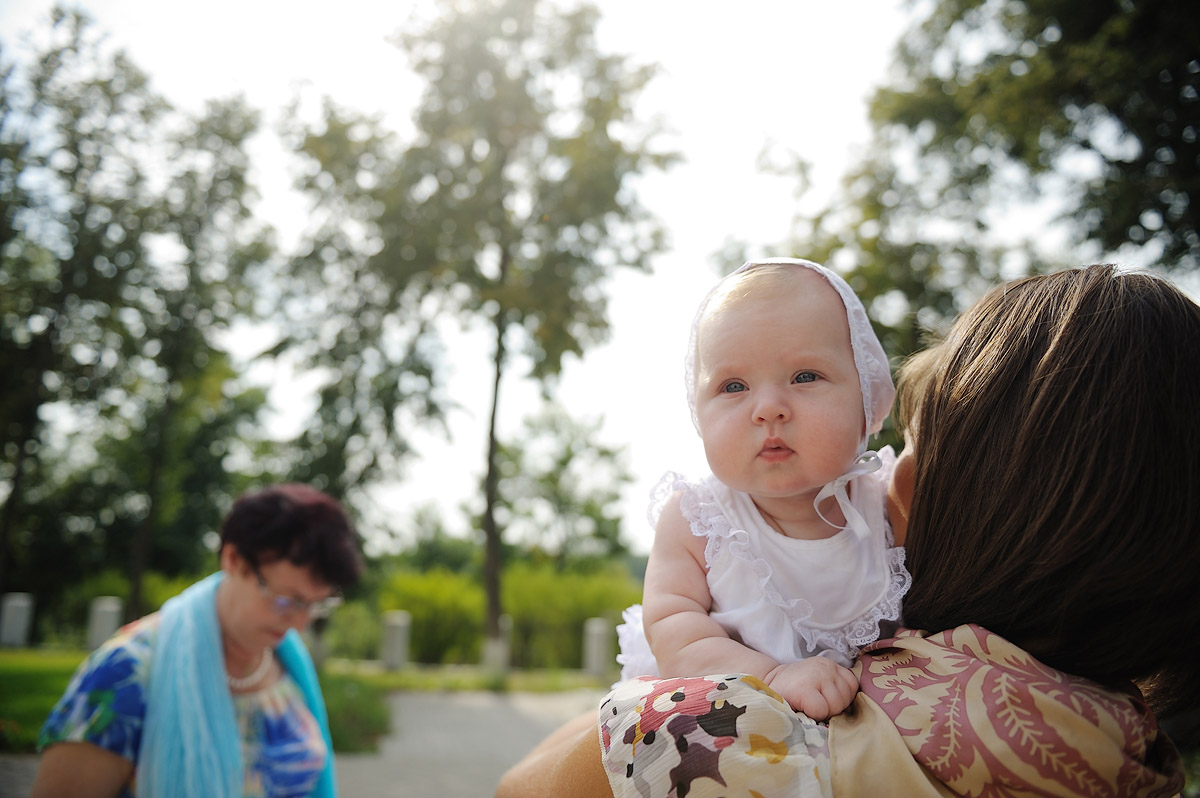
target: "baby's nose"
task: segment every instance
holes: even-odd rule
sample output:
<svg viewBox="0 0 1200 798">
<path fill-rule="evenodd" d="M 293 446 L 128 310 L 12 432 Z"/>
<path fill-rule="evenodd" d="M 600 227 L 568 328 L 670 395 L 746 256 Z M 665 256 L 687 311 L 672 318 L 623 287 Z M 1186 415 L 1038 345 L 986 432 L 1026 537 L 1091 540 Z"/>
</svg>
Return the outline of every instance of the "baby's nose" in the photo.
<svg viewBox="0 0 1200 798">
<path fill-rule="evenodd" d="M 761 393 L 759 399 L 754 408 L 755 420 L 760 423 L 783 421 L 788 419 L 790 411 L 786 401 L 777 390 L 767 389 Z"/>
</svg>

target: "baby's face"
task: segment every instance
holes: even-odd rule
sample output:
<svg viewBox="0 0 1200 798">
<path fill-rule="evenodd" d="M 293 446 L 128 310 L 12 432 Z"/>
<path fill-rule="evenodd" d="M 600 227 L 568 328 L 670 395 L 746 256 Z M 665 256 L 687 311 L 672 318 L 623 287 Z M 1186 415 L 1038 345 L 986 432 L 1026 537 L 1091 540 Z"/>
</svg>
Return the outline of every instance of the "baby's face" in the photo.
<svg viewBox="0 0 1200 798">
<path fill-rule="evenodd" d="M 730 487 L 751 494 L 756 500 L 794 498 L 810 502 L 821 487 L 844 473 L 857 457 L 865 432 L 863 401 L 843 303 L 837 293 L 818 273 L 798 269 L 793 272 L 752 282 L 744 295 L 728 296 L 707 311 L 698 330 L 696 360 L 696 412 L 707 458 L 714 475 Z"/>
</svg>

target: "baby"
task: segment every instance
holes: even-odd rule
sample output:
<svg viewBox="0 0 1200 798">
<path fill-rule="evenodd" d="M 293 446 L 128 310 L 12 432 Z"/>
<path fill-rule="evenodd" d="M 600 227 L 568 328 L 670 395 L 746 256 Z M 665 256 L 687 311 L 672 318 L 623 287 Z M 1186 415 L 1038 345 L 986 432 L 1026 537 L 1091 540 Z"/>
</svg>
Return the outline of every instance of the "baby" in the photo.
<svg viewBox="0 0 1200 798">
<path fill-rule="evenodd" d="M 880 625 L 899 622 L 901 599 L 912 581 L 886 518 L 886 485 L 894 457 L 889 447 L 880 455 L 867 450 L 868 435 L 879 431 L 895 395 L 886 358 L 860 301 L 842 278 L 821 266 L 804 260 L 776 259 L 747 263 L 717 284 L 702 304 L 694 321 L 685 372 L 689 402 L 712 475 L 696 483 L 668 474 L 658 488 L 660 512 L 646 574 L 643 606 L 630 607 L 620 628 L 622 677 L 745 673 L 759 677 L 797 709 L 819 721 L 838 713 L 851 702 L 858 684 L 849 668 L 859 649 L 880 637 Z"/>
</svg>

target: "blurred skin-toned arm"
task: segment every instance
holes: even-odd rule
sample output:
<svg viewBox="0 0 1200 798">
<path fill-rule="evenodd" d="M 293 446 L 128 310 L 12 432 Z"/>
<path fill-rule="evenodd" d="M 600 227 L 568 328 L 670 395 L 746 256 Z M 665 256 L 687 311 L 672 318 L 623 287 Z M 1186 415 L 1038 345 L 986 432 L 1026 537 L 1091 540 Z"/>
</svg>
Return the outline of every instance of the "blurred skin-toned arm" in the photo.
<svg viewBox="0 0 1200 798">
<path fill-rule="evenodd" d="M 892 478 L 887 487 L 887 507 L 888 519 L 892 527 L 895 546 L 904 546 L 914 490 L 915 451 L 910 429 L 904 432 L 905 447 L 895 462 Z"/>
<path fill-rule="evenodd" d="M 555 731 L 502 777 L 495 794 L 498 798 L 613 798 L 603 767 L 595 712 L 590 712 L 574 719 Z"/>
<path fill-rule="evenodd" d="M 43 752 L 31 794 L 32 798 L 116 798 L 133 775 L 133 762 L 114 753 L 86 742 L 62 742 L 50 746 Z"/>
<path fill-rule="evenodd" d="M 659 520 L 645 578 L 643 620 L 646 636 L 663 676 L 681 676 L 737 672 L 756 676 L 776 690 L 796 709 L 816 720 L 824 720 L 849 706 L 859 684 L 851 671 L 826 658 L 814 657 L 785 665 L 730 638 L 726 632 L 709 614 L 712 602 L 706 578 L 705 549 L 708 539 L 692 534 L 690 524 L 680 510 L 680 493 L 668 499 Z"/>
</svg>

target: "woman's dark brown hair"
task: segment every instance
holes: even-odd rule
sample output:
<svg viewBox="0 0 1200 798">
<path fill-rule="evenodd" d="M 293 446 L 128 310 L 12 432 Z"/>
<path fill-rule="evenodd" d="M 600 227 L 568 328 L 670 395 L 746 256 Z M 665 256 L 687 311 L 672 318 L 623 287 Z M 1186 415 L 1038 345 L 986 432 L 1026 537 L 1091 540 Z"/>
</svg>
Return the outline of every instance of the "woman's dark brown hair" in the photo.
<svg viewBox="0 0 1200 798">
<path fill-rule="evenodd" d="M 1122 273 L 1110 266 L 1094 266 L 1012 282 L 987 294 L 955 324 L 946 340 L 902 370 L 902 415 L 908 412 L 915 437 L 915 491 L 905 547 L 914 583 L 903 608 L 906 626 L 934 631 L 974 622 L 1012 641 L 1054 668 L 1109 684 L 1139 680 L 1153 705 L 1164 712 L 1195 705 L 1200 695 L 1200 377 L 1200 307 L 1165 280 L 1146 274 Z"/>
<path fill-rule="evenodd" d="M 349 587 L 358 581 L 362 568 L 356 535 L 343 507 L 329 495 L 297 482 L 269 486 L 243 495 L 237 499 L 221 526 L 221 547 L 231 543 L 252 567 L 280 560 L 311 569 L 322 581 L 340 588 Z"/>
</svg>

